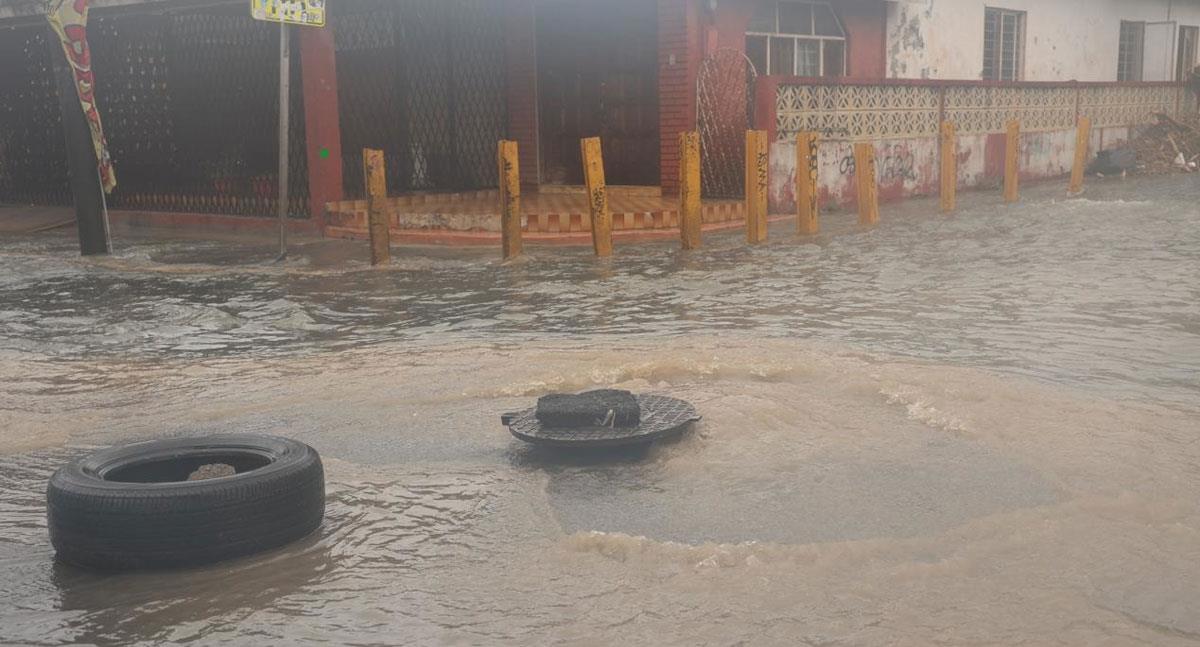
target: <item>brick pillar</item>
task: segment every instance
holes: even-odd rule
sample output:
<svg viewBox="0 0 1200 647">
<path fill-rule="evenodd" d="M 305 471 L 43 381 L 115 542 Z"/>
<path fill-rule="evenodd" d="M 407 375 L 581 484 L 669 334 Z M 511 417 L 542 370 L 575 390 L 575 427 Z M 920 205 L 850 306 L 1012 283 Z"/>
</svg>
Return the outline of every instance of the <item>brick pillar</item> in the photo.
<svg viewBox="0 0 1200 647">
<path fill-rule="evenodd" d="M 322 28 L 298 28 L 300 47 L 302 86 L 304 106 L 310 208 L 314 224 L 322 232 L 325 224 L 325 203 L 343 199 L 343 177 L 335 51 L 332 30 L 329 26 Z"/>
<path fill-rule="evenodd" d="M 680 132 L 694 129 L 696 125 L 695 96 L 695 83 L 701 57 L 701 30 L 696 2 L 692 0 L 658 0 L 658 35 L 660 162 L 661 185 L 664 196 L 678 192 L 679 172 L 678 136 Z"/>
<path fill-rule="evenodd" d="M 540 184 L 540 153 L 538 135 L 538 111 L 536 45 L 536 27 L 534 11 L 534 0 L 513 0 L 505 5 L 505 46 L 507 85 L 508 138 L 518 142 L 521 184 L 529 186 Z"/>
</svg>

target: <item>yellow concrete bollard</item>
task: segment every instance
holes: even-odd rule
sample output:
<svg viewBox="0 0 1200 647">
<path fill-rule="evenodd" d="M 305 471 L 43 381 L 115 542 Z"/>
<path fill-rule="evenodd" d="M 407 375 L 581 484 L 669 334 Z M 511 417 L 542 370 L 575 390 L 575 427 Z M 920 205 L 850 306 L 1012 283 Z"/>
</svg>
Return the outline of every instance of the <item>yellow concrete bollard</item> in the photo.
<svg viewBox="0 0 1200 647">
<path fill-rule="evenodd" d="M 957 171 L 957 148 L 956 127 L 954 123 L 946 121 L 941 124 L 940 139 L 940 201 L 942 213 L 948 213 L 954 210 L 956 205 Z"/>
<path fill-rule="evenodd" d="M 1019 165 L 1018 161 L 1020 136 L 1020 123 L 1016 120 L 1010 120 L 1007 125 L 1005 156 L 1004 200 L 1009 203 L 1017 201 L 1019 196 Z"/>
<path fill-rule="evenodd" d="M 795 190 L 797 209 L 797 230 L 799 234 L 806 235 L 817 234 L 819 229 L 818 170 L 818 139 L 814 132 L 801 132 L 797 135 L 796 150 Z"/>
<path fill-rule="evenodd" d="M 1073 194 L 1080 193 L 1083 189 L 1085 168 L 1090 137 L 1091 122 L 1089 117 L 1084 116 L 1079 118 L 1078 122 L 1074 161 L 1069 188 L 1069 192 Z"/>
<path fill-rule="evenodd" d="M 585 183 L 590 212 L 594 251 L 597 256 L 606 257 L 612 255 L 612 219 L 607 196 L 600 139 L 599 137 L 581 139 L 581 150 L 583 161 Z"/>
<path fill-rule="evenodd" d="M 766 131 L 747 129 L 745 143 L 745 160 L 744 179 L 747 243 L 757 244 L 766 240 L 768 236 L 767 205 L 768 175 L 768 164 L 769 156 Z"/>
<path fill-rule="evenodd" d="M 371 265 L 387 264 L 390 259 L 390 246 L 388 214 L 386 213 L 387 199 L 385 164 L 383 150 L 363 149 L 364 180 L 367 197 L 367 222 L 370 241 Z"/>
<path fill-rule="evenodd" d="M 878 208 L 878 197 L 875 158 L 874 145 L 869 142 L 862 142 L 854 145 L 855 169 L 857 181 L 859 221 L 860 225 L 869 226 L 877 224 L 879 215 Z"/>
<path fill-rule="evenodd" d="M 501 214 L 502 248 L 503 258 L 507 260 L 522 255 L 522 249 L 519 168 L 518 145 L 515 141 L 501 140 L 498 145 L 499 192 Z"/>
<path fill-rule="evenodd" d="M 679 221 L 682 249 L 698 249 L 701 245 L 701 208 L 700 143 L 698 132 L 694 131 L 680 132 L 679 139 L 680 152 L 679 159 L 680 185 L 679 192 L 680 196 Z"/>
</svg>

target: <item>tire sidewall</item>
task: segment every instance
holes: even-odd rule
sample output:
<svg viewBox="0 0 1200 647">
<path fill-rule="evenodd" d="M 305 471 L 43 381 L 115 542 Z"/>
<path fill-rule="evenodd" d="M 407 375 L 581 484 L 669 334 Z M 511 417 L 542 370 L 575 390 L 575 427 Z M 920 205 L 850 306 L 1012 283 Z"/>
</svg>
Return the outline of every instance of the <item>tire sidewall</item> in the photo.
<svg viewBox="0 0 1200 647">
<path fill-rule="evenodd" d="M 54 473 L 47 486 L 48 533 L 60 559 L 86 567 L 104 569 L 151 568 L 197 565 L 250 554 L 285 544 L 318 528 L 324 513 L 324 472 L 318 453 L 306 444 L 290 439 L 260 435 L 228 434 L 148 441 L 106 449 L 71 462 Z M 234 475 L 201 480 L 161 483 L 142 483 L 105 480 L 102 475 L 119 467 L 148 460 L 179 458 L 217 451 L 245 451 L 269 457 L 268 465 Z M 223 518 L 223 510 L 233 510 L 242 515 L 236 524 Z M 197 546 L 197 538 L 203 538 L 204 544 Z"/>
</svg>

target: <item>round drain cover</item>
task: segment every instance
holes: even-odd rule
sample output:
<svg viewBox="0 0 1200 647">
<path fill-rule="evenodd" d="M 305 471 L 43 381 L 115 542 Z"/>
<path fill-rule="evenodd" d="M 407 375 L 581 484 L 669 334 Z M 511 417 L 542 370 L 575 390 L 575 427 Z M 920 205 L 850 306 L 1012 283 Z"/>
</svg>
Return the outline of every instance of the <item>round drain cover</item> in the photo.
<svg viewBox="0 0 1200 647">
<path fill-rule="evenodd" d="M 691 423 L 702 419 L 693 405 L 681 399 L 659 395 L 637 395 L 640 412 L 640 423 L 635 427 L 617 428 L 609 427 L 561 428 L 545 428 L 536 417 L 536 407 L 503 416 L 501 421 L 508 426 L 511 433 L 520 440 L 537 444 L 562 447 L 608 447 L 646 443 L 684 431 Z"/>
</svg>

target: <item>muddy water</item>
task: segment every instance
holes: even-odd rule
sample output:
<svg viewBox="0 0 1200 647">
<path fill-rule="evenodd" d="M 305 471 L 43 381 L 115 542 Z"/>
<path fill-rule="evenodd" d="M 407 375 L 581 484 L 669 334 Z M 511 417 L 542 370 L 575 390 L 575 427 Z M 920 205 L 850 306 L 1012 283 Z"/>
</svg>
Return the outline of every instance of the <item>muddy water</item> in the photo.
<svg viewBox="0 0 1200 647">
<path fill-rule="evenodd" d="M 67 236 L 0 240 L 0 644 L 675 644 L 1200 643 L 1200 384 L 1200 182 L 1170 179 L 1096 185 L 1079 201 L 1034 188 L 1016 209 L 975 193 L 951 220 L 934 215 L 928 202 L 891 209 L 878 230 L 856 231 L 850 215 L 830 215 L 822 238 L 799 241 L 778 225 L 766 246 L 747 250 L 736 235 L 710 237 L 701 253 L 681 254 L 671 244 L 624 247 L 610 264 L 576 251 L 538 248 L 523 262 L 501 266 L 488 252 L 404 251 L 390 270 L 368 270 L 357 245 L 307 244 L 283 267 L 271 265 L 269 244 L 127 238 L 115 259 L 79 261 Z M 304 440 L 323 452 L 329 479 L 328 517 L 318 536 L 265 556 L 183 573 L 99 576 L 54 563 L 45 533 L 43 489 L 50 471 L 73 456 L 117 441 L 230 430 L 278 433 Z M 706 417 L 693 433 L 642 452 L 588 458 L 536 452 L 510 439 L 497 417 L 543 393 L 595 385 L 661 392 L 693 400 Z"/>
</svg>

